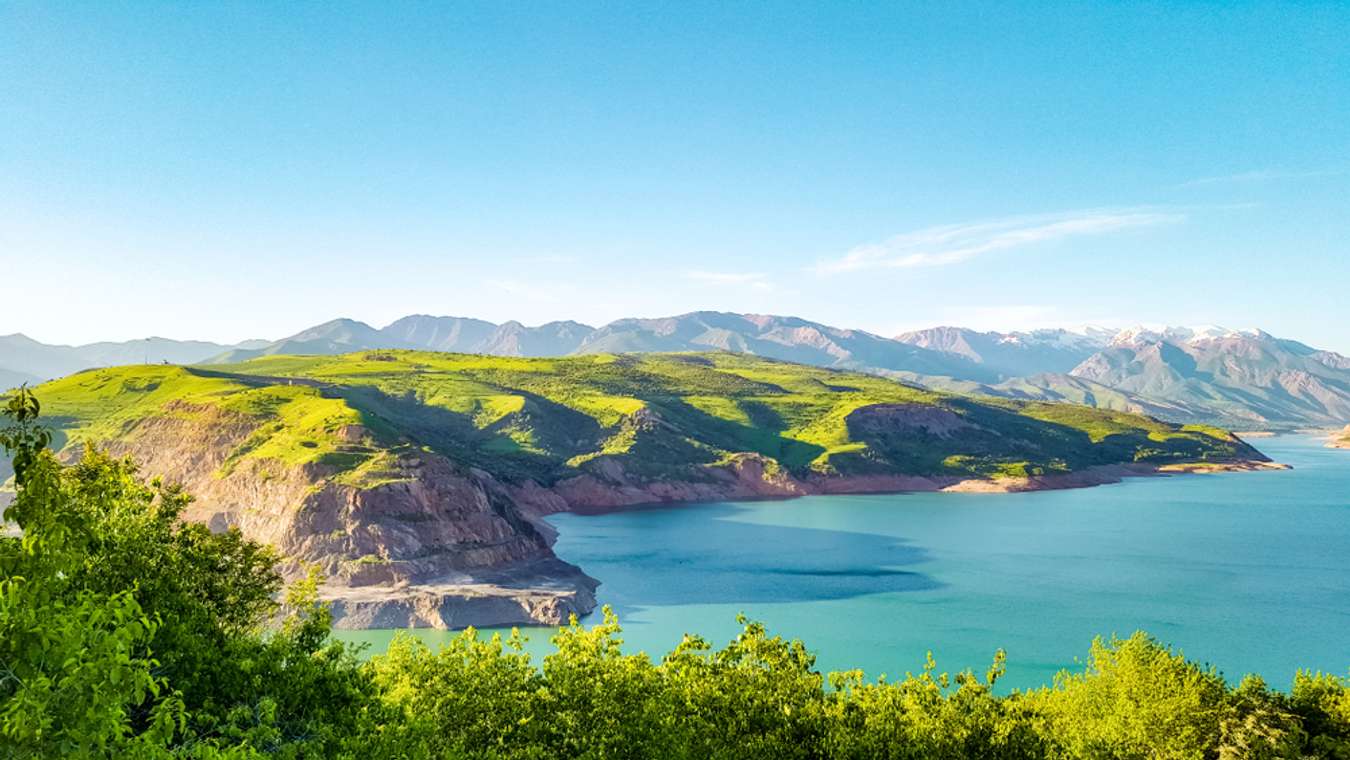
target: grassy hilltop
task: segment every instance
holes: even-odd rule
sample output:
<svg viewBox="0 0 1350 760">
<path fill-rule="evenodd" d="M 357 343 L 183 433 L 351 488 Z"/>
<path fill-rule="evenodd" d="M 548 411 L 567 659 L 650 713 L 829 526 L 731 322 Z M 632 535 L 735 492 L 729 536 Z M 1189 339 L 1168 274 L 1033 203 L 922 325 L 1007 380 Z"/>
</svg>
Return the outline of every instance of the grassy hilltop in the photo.
<svg viewBox="0 0 1350 760">
<path fill-rule="evenodd" d="M 319 463 L 352 485 L 377 485 L 396 475 L 388 467 L 395 456 L 422 447 L 506 479 L 533 479 L 545 483 L 618 463 L 626 473 L 651 478 L 696 478 L 703 469 L 752 454 L 796 476 L 893 474 L 968 477 L 1026 476 L 1075 470 L 1095 465 L 1140 462 L 1163 464 L 1262 458 L 1254 449 L 1218 428 L 1170 425 L 1137 415 L 1062 404 L 968 397 L 925 390 L 877 377 L 730 354 L 600 355 L 547 360 L 403 351 L 371 351 L 338 356 L 269 356 L 238 364 L 208 367 L 134 366 L 89 370 L 38 388 L 47 418 L 67 440 L 110 441 L 132 436 L 146 419 L 162 417 L 235 419 L 254 427 L 250 436 L 224 459 L 223 472 L 252 457 L 287 465 Z"/>
</svg>

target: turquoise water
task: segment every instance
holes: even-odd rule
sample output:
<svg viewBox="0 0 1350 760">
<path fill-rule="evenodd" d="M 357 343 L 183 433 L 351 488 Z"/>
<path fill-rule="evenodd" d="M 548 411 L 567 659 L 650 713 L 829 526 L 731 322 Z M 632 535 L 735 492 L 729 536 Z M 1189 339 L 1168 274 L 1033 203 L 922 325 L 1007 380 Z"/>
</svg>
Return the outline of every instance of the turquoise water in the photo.
<svg viewBox="0 0 1350 760">
<path fill-rule="evenodd" d="M 787 501 L 690 505 L 589 516 L 566 514 L 550 518 L 560 530 L 556 553 L 602 581 L 598 598 L 619 612 L 629 648 L 659 655 L 690 630 L 719 643 L 736 634 L 738 612 L 766 623 L 772 632 L 803 639 L 826 671 L 861 667 L 871 676 L 918 670 L 931 649 L 941 670 L 986 669 L 996 648 L 1008 650 L 1007 687 L 1047 683 L 1058 669 L 1076 666 L 1094 636 L 1145 630 L 1221 670 L 1232 680 L 1254 671 L 1283 688 L 1298 667 L 1345 673 L 1350 666 L 1350 451 L 1327 450 L 1311 436 L 1257 440 L 1258 447 L 1295 470 L 1135 479 L 1098 488 L 1018 494 L 927 494 L 810 497 Z M 345 634 L 381 649 L 393 632 L 375 631 Z M 534 652 L 546 648 L 549 629 L 528 630 Z M 419 635 L 432 642 L 452 634 L 423 630 Z"/>
</svg>

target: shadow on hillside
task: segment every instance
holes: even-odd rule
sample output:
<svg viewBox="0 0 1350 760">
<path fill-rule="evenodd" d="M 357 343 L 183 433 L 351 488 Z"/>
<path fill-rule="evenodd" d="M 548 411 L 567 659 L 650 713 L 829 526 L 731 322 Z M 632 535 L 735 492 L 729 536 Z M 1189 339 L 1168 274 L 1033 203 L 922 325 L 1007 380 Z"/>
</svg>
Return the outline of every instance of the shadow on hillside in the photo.
<svg viewBox="0 0 1350 760">
<path fill-rule="evenodd" d="M 509 415 L 480 430 L 469 415 L 422 403 L 414 394 L 394 395 L 371 385 L 339 384 L 309 379 L 244 374 L 193 367 L 187 371 L 206 377 L 226 379 L 254 387 L 295 384 L 314 388 L 326 397 L 341 398 L 368 417 L 368 426 L 379 435 L 405 437 L 448 456 L 461 459 L 507 477 L 534 477 L 556 472 L 562 460 L 600 448 L 605 430 L 590 416 L 519 387 L 501 386 L 502 392 L 525 397 L 523 412 Z M 651 404 L 683 434 L 730 451 L 755 451 L 789 463 L 805 464 L 823 452 L 824 448 L 781 436 L 787 424 L 767 406 L 752 408 L 754 426 L 719 418 L 693 407 L 678 396 L 629 390 L 629 394 Z M 556 456 L 547 456 L 520 449 L 508 432 L 527 427 L 542 446 Z M 669 465 L 680 462 L 654 462 Z"/>
<path fill-rule="evenodd" d="M 657 408 L 664 418 L 686 434 L 722 449 L 735 452 L 755 452 L 775 459 L 791 469 L 801 469 L 826 451 L 824 447 L 781 435 L 789 427 L 781 415 L 766 404 L 736 399 L 752 424 L 748 425 L 715 416 L 693 406 L 678 396 L 644 394 L 643 399 Z"/>
<path fill-rule="evenodd" d="M 920 441 L 932 456 L 938 454 L 946 447 L 953 454 L 996 457 L 1002 461 L 1023 460 L 1034 464 L 1047 465 L 1053 461 L 1062 461 L 1074 469 L 1092 466 L 1135 462 L 1136 453 L 1142 450 L 1155 452 L 1147 461 L 1165 461 L 1179 458 L 1198 459 L 1208 452 L 1221 453 L 1216 441 L 1208 445 L 1197 439 L 1174 438 L 1166 442 L 1153 441 L 1146 430 L 1108 433 L 1095 442 L 1086 429 L 1047 419 L 1037 419 L 1020 414 L 1013 410 L 984 405 L 972 399 L 955 399 L 949 403 L 963 412 L 968 420 L 980 426 L 981 431 L 963 431 L 959 438 L 945 440 L 935 436 L 921 436 L 906 443 L 912 446 Z M 1082 425 L 1096 424 L 1101 413 L 1084 409 Z"/>
<path fill-rule="evenodd" d="M 813 528 L 776 526 L 741 522 L 733 518 L 745 510 L 730 503 L 636 510 L 589 516 L 566 514 L 549 518 L 561 532 L 555 551 L 561 559 L 580 566 L 588 575 L 601 580 L 600 597 L 623 615 L 636 607 L 696 604 L 782 603 L 853 598 L 870 594 L 934 590 L 943 585 L 925 574 L 904 568 L 928 561 L 928 551 L 891 536 Z"/>
<path fill-rule="evenodd" d="M 1163 342 L 1159 346 L 1159 354 L 1166 366 L 1176 372 L 1180 377 L 1190 379 L 1197 379 L 1207 383 L 1211 383 L 1215 380 L 1212 373 L 1201 371 L 1194 357 L 1172 344 Z"/>
<path fill-rule="evenodd" d="M 203 376 L 227 379 L 253 387 L 294 384 L 315 388 L 324 398 L 340 398 L 362 415 L 362 422 L 377 436 L 389 442 L 407 440 L 453 459 L 481 467 L 498 475 L 536 477 L 554 471 L 559 465 L 560 459 L 524 450 L 506 434 L 507 423 L 499 422 L 485 429 L 478 429 L 470 415 L 423 403 L 412 391 L 397 396 L 372 385 L 340 384 L 310 379 L 241 374 L 193 367 L 187 371 Z M 535 425 L 551 439 L 595 439 L 599 428 L 589 417 L 529 393 L 503 390 L 527 397 L 527 419 L 516 418 L 519 422 Z"/>
</svg>

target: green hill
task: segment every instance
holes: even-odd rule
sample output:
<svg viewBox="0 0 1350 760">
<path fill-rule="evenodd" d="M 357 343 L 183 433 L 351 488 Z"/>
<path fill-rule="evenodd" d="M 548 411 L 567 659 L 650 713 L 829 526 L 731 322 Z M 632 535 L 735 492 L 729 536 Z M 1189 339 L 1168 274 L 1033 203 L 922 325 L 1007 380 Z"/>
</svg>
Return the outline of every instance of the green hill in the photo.
<svg viewBox="0 0 1350 760">
<path fill-rule="evenodd" d="M 1060 404 L 959 396 L 923 390 L 886 379 L 731 354 L 599 355 L 549 360 L 400 351 L 376 351 L 336 356 L 266 357 L 239 364 L 209 367 L 135 366 L 87 371 L 40 387 L 39 395 L 68 438 L 108 442 L 132 434 L 146 418 L 209 416 L 251 424 L 253 432 L 224 458 L 223 470 L 253 458 L 291 464 L 322 463 L 353 484 L 378 483 L 389 457 L 401 449 L 422 448 L 510 480 L 530 479 L 545 484 L 616 463 L 628 473 L 650 478 L 698 478 L 700 471 L 750 453 L 798 477 L 890 474 L 968 477 L 1054 473 L 1114 463 L 1170 463 L 1261 458 L 1257 451 L 1214 427 L 1168 425 L 1138 415 Z"/>
</svg>

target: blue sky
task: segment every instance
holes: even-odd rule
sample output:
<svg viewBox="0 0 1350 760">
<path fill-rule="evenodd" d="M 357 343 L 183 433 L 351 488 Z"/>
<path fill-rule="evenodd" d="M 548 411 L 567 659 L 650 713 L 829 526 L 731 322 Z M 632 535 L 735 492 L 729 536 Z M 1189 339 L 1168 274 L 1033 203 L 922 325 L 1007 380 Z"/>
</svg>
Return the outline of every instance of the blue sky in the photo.
<svg viewBox="0 0 1350 760">
<path fill-rule="evenodd" d="M 92 3 L 0 3 L 0 330 L 64 343 L 158 335 L 226 340 L 283 335 L 341 314 L 381 325 L 409 312 L 593 323 L 706 308 L 791 314 L 885 334 L 937 323 L 1008 329 L 1082 323 L 1210 323 L 1263 329 L 1348 353 L 1350 342 L 1350 5 L 1339 3 L 676 4 Z"/>
</svg>

